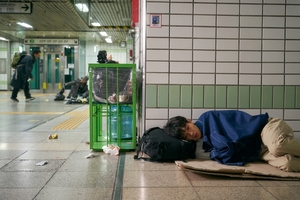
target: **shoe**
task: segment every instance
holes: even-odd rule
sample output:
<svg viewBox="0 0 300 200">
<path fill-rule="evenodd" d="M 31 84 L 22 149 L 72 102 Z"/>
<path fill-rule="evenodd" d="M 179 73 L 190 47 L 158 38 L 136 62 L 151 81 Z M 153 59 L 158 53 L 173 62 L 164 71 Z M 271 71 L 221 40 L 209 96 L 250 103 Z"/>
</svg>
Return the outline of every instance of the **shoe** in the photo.
<svg viewBox="0 0 300 200">
<path fill-rule="evenodd" d="M 20 101 L 16 98 L 12 98 L 10 99 L 14 102 L 18 102 Z"/>
<path fill-rule="evenodd" d="M 27 102 L 31 101 L 35 99 L 35 97 L 28 97 L 30 98 L 26 98 L 26 102 Z"/>
</svg>

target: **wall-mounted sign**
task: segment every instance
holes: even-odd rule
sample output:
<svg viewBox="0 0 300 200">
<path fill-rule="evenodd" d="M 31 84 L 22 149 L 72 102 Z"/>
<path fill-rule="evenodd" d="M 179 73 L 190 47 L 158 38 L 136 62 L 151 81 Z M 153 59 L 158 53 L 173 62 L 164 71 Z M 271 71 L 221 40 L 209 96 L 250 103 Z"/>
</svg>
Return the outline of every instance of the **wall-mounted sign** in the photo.
<svg viewBox="0 0 300 200">
<path fill-rule="evenodd" d="M 126 48 L 126 44 L 127 46 L 126 41 L 121 41 L 119 44 L 120 47 L 122 48 Z"/>
<path fill-rule="evenodd" d="M 160 14 L 150 14 L 150 27 L 159 28 L 163 27 L 162 26 L 162 15 Z"/>
<path fill-rule="evenodd" d="M 55 39 L 39 38 L 25 38 L 24 40 L 24 44 L 52 44 L 69 45 L 78 45 L 78 39 Z"/>
<path fill-rule="evenodd" d="M 20 3 L 10 2 L 6 2 L 4 3 L 0 3 L 0 13 L 16 13 L 27 14 L 31 14 L 32 12 L 32 3 L 26 2 L 28 3 Z"/>
</svg>

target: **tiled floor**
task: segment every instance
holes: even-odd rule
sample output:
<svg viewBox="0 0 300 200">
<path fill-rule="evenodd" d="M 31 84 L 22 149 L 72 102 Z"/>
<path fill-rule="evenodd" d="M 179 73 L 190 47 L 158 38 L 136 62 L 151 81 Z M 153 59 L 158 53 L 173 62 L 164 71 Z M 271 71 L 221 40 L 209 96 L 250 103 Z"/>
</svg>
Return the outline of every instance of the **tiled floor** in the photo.
<svg viewBox="0 0 300 200">
<path fill-rule="evenodd" d="M 11 200 L 17 199 L 24 200 L 31 199 L 60 200 L 91 200 L 112 199 L 135 200 L 164 199 L 179 200 L 206 199 L 210 200 L 217 199 L 243 199 L 256 200 L 265 199 L 269 200 L 276 199 L 283 199 L 296 200 L 300 199 L 300 181 L 288 181 L 246 180 L 196 174 L 191 172 L 184 172 L 173 163 L 154 163 L 143 161 L 137 161 L 133 159 L 134 152 L 121 152 L 120 156 L 111 156 L 99 151 L 97 157 L 89 159 L 84 158 L 91 152 L 88 145 L 89 137 L 89 120 L 84 121 L 75 130 L 51 130 L 51 128 L 69 119 L 70 115 L 63 115 L 73 110 L 80 111 L 87 109 L 89 105 L 69 105 L 59 101 L 53 101 L 55 94 L 33 94 L 37 97 L 34 101 L 26 103 L 23 94 L 19 94 L 19 104 L 9 101 L 10 92 L 0 92 L 0 119 L 1 123 L 0 130 L 0 199 Z M 47 136 L 54 133 L 58 133 L 58 139 L 48 140 Z M 37 163 L 45 160 L 49 163 L 43 166 L 36 166 Z"/>
</svg>

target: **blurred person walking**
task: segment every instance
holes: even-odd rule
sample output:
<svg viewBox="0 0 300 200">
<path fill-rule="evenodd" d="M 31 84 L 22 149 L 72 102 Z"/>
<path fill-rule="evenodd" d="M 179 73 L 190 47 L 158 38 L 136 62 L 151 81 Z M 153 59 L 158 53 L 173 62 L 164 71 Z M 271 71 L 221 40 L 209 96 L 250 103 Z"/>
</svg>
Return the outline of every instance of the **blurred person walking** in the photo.
<svg viewBox="0 0 300 200">
<path fill-rule="evenodd" d="M 12 92 L 11 99 L 14 102 L 20 102 L 17 98 L 18 92 L 23 89 L 26 100 L 26 102 L 30 101 L 35 99 L 35 98 L 31 96 L 29 86 L 29 81 L 33 80 L 34 78 L 32 74 L 32 70 L 35 62 L 40 56 L 41 51 L 39 50 L 34 50 L 31 55 L 27 55 L 22 59 L 20 61 L 17 66 L 13 75 L 13 77 L 10 84 L 13 88 Z"/>
</svg>

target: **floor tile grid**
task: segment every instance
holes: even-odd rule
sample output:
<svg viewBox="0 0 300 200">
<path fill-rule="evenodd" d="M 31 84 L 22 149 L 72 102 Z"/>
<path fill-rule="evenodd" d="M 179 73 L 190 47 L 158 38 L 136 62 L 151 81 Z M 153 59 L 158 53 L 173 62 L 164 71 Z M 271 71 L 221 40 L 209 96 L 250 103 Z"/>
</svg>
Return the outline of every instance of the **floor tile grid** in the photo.
<svg viewBox="0 0 300 200">
<path fill-rule="evenodd" d="M 285 199 L 287 196 L 290 199 L 299 199 L 300 181 L 276 181 L 249 179 L 231 178 L 227 177 L 199 174 L 187 171 L 183 171 L 176 166 L 175 163 L 153 163 L 145 161 L 137 161 L 133 159 L 134 153 L 127 153 L 126 156 L 123 189 L 123 199 L 165 199 L 163 197 L 170 199 Z M 178 175 L 178 171 L 186 175 Z M 176 182 L 180 179 L 180 183 Z"/>
</svg>

